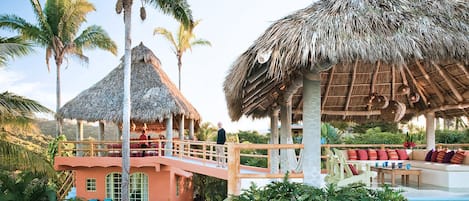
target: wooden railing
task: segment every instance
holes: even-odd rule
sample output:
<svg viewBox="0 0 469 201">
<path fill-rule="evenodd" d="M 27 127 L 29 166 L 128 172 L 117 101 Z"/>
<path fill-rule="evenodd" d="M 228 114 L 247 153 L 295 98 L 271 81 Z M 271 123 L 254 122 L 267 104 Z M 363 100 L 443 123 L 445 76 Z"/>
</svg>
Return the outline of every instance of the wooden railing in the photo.
<svg viewBox="0 0 469 201">
<path fill-rule="evenodd" d="M 70 191 L 74 184 L 74 175 L 73 171 L 64 171 L 62 172 L 61 172 L 58 179 L 59 179 L 59 183 L 63 184 L 59 187 L 59 188 L 56 193 L 57 195 L 57 200 L 62 201 L 60 200 L 64 200 L 67 195 Z"/>
<path fill-rule="evenodd" d="M 216 153 L 216 147 L 223 147 L 224 154 L 220 157 L 227 161 L 228 167 L 228 192 L 237 192 L 239 189 L 239 180 L 245 178 L 265 178 L 270 179 L 283 178 L 286 173 L 279 170 L 275 172 L 270 166 L 272 160 L 271 155 L 272 151 L 287 150 L 294 150 L 298 159 L 298 155 L 304 147 L 303 144 L 244 144 L 230 143 L 226 145 L 218 145 L 212 142 L 190 141 L 172 141 L 172 149 L 168 149 L 166 145 L 170 142 L 163 140 L 146 140 L 142 141 L 134 140 L 131 143 L 131 156 L 139 156 L 132 153 L 155 153 L 149 156 L 170 156 L 182 159 L 187 158 L 201 160 L 203 164 L 212 163 L 219 157 Z M 121 153 L 121 148 L 115 148 L 123 142 L 119 141 L 84 141 L 80 142 L 74 141 L 61 142 L 75 145 L 73 146 L 58 146 L 61 147 L 74 147 L 67 149 L 63 148 L 58 151 L 59 156 L 65 156 L 69 155 L 85 157 L 90 156 L 120 156 L 114 153 Z M 327 159 L 326 150 L 331 148 L 346 149 L 365 149 L 369 148 L 378 149 L 403 149 L 403 144 L 321 144 L 322 154 L 321 158 L 325 163 Z M 241 157 L 256 158 L 266 160 L 266 165 L 263 167 L 249 167 L 245 164 L 241 164 Z M 469 149 L 469 144 L 436 144 L 436 148 L 440 148 L 459 149 L 457 148 Z M 289 178 L 303 178 L 303 174 L 302 170 L 297 171 L 293 170 L 289 170 Z M 250 168 L 257 173 L 242 173 L 241 168 Z M 137 146 L 138 144 L 150 142 L 150 147 L 144 148 Z M 419 144 L 413 149 L 423 149 L 427 146 L 423 144 Z"/>
</svg>

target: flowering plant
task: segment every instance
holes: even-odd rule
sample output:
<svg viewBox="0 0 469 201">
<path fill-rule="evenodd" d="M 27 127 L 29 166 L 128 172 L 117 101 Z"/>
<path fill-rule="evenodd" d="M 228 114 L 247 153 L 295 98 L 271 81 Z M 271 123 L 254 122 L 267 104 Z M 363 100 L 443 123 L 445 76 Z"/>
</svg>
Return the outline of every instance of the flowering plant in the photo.
<svg viewBox="0 0 469 201">
<path fill-rule="evenodd" d="M 412 148 L 416 146 L 417 145 L 413 142 L 413 138 L 414 137 L 410 136 L 409 135 L 407 132 L 406 136 L 404 144 L 403 143 L 404 148 Z"/>
</svg>

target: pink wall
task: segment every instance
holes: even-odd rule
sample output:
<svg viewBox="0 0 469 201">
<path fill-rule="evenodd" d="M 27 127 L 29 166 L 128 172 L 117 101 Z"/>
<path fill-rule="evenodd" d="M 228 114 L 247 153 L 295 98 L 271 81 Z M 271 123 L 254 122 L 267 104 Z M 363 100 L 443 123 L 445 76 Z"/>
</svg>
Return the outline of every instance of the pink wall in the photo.
<svg viewBox="0 0 469 201">
<path fill-rule="evenodd" d="M 189 189 L 184 189 L 184 183 L 180 183 L 180 192 L 179 196 L 176 196 L 176 176 L 170 167 L 157 173 L 154 167 L 145 167 L 141 168 L 131 168 L 131 173 L 138 172 L 143 172 L 148 176 L 149 188 L 148 186 L 149 196 L 149 201 L 179 201 L 192 200 L 193 191 L 191 181 L 192 178 L 186 179 L 181 179 L 181 182 L 189 181 Z M 97 199 L 102 200 L 106 197 L 105 180 L 106 175 L 112 172 L 121 172 L 121 167 L 110 167 L 106 168 L 100 167 L 91 167 L 89 168 L 79 168 L 75 170 L 77 196 L 86 200 L 91 199 Z M 96 178 L 96 192 L 86 192 L 86 178 Z"/>
</svg>

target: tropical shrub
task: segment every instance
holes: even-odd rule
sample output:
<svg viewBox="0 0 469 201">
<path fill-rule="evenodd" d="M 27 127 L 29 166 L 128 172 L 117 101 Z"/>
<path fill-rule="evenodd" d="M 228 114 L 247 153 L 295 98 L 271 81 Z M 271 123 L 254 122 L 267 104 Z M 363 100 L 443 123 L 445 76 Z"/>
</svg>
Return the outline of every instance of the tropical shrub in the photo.
<svg viewBox="0 0 469 201">
<path fill-rule="evenodd" d="M 398 126 L 397 123 L 381 122 L 369 122 L 367 123 L 356 125 L 353 127 L 353 133 L 366 133 L 368 129 L 379 127 L 382 132 L 388 132 L 395 133 L 399 132 Z"/>
<path fill-rule="evenodd" d="M 52 188 L 48 186 L 48 181 L 47 177 L 29 172 L 22 172 L 18 174 L 2 171 L 0 174 L 0 200 L 5 201 L 48 201 L 56 199 L 55 192 Z"/>
<path fill-rule="evenodd" d="M 380 127 L 375 127 L 377 128 L 372 128 L 367 130 L 366 133 L 359 133 L 352 137 L 347 138 L 343 141 L 348 144 L 400 144 L 404 143 L 405 135 L 398 133 L 382 132 Z"/>
<path fill-rule="evenodd" d="M 227 194 L 227 181 L 213 177 L 207 176 L 206 175 L 194 174 L 193 178 L 194 194 L 194 201 L 221 201 L 225 199 Z"/>
<path fill-rule="evenodd" d="M 331 184 L 324 188 L 311 187 L 301 183 L 289 182 L 287 176 L 280 182 L 273 182 L 263 187 L 258 187 L 253 183 L 250 188 L 238 196 L 232 196 L 232 201 L 280 201 L 291 200 L 314 201 L 321 201 L 325 200 L 330 201 L 357 200 L 355 201 L 380 201 L 384 200 L 401 201 L 407 200 L 401 193 L 401 191 L 392 189 L 387 186 L 381 189 L 369 189 L 363 184 L 353 184 L 343 187 L 338 187 L 333 184 Z"/>
<path fill-rule="evenodd" d="M 464 140 L 468 138 L 466 136 L 468 132 L 469 131 L 463 132 L 465 131 L 449 130 L 436 130 L 435 133 L 435 139 L 436 143 L 443 143 L 450 144 L 459 143 L 463 143 L 468 142 Z"/>
</svg>

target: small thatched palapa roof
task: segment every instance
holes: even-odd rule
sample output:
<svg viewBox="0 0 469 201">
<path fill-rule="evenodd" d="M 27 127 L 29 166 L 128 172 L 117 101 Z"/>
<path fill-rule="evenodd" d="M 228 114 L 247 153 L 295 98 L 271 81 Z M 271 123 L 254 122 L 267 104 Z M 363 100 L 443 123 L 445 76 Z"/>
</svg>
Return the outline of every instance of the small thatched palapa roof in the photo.
<svg viewBox="0 0 469 201">
<path fill-rule="evenodd" d="M 200 116 L 197 111 L 181 93 L 162 69 L 159 59 L 155 56 L 151 50 L 146 47 L 142 44 L 132 49 L 131 68 L 131 121 L 143 123 L 161 122 L 171 114 L 174 116 L 183 114 L 188 119 L 200 120 Z M 68 102 L 60 109 L 58 114 L 64 118 L 91 121 L 96 121 L 103 120 L 117 123 L 122 121 L 123 83 L 123 62 L 100 81 L 81 93 L 76 97 Z"/>
<path fill-rule="evenodd" d="M 231 119 L 237 120 L 243 115 L 259 118 L 268 116 L 273 108 L 285 101 L 286 97 L 292 95 L 292 104 L 295 121 L 301 119 L 303 101 L 302 94 L 302 78 L 305 73 L 319 74 L 321 82 L 322 120 L 343 120 L 347 119 L 361 121 L 379 119 L 384 111 L 369 102 L 373 94 L 404 104 L 406 117 L 427 112 L 436 112 L 437 117 L 469 116 L 469 38 L 469 0 L 421 0 L 417 1 L 397 0 L 321 0 L 311 5 L 275 22 L 234 63 L 224 83 L 224 89 Z M 405 86 L 409 86 L 407 94 L 400 92 Z M 413 100 L 417 96 L 421 97 L 417 100 Z"/>
</svg>

